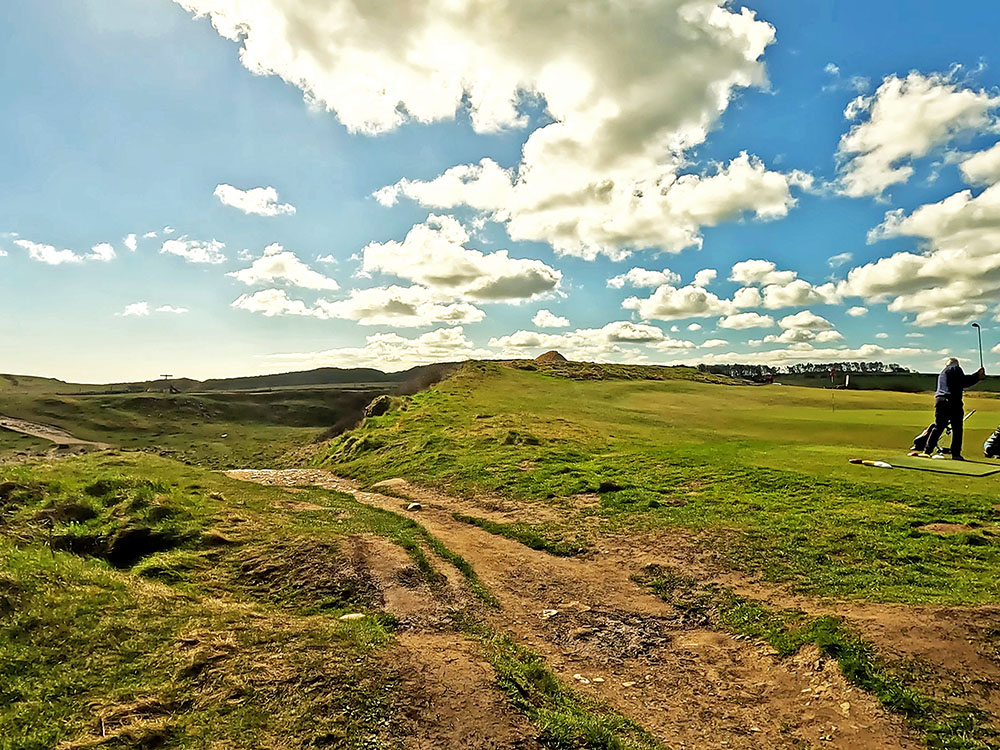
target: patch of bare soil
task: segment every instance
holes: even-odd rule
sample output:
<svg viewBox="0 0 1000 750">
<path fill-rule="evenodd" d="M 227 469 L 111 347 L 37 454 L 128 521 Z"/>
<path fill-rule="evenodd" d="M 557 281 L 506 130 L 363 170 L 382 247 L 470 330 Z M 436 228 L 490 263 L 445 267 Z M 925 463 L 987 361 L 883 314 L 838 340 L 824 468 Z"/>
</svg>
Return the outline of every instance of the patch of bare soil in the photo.
<svg viewBox="0 0 1000 750">
<path fill-rule="evenodd" d="M 406 551 L 382 536 L 356 535 L 345 540 L 339 559 L 349 561 L 349 568 L 364 579 L 376 604 L 399 620 L 395 646 L 382 658 L 400 686 L 402 711 L 400 734 L 405 735 L 406 750 L 441 750 L 448 748 L 475 750 L 543 750 L 536 738 L 538 732 L 522 714 L 512 709 L 505 696 L 496 686 L 492 668 L 480 655 L 478 642 L 455 630 L 451 614 L 472 605 L 472 598 L 460 573 L 449 566 L 444 571 L 444 580 L 429 584 Z M 231 477 L 275 486 L 315 484 L 328 487 L 327 473 L 250 470 L 226 472 Z M 313 505 L 292 500 L 282 504 L 296 511 L 295 505 Z M 388 486 L 402 494 L 407 488 L 396 483 Z M 386 498 L 397 506 L 402 502 L 398 497 Z M 325 578 L 343 578 L 343 570 Z"/>
<path fill-rule="evenodd" d="M 470 597 L 457 580 L 447 580 L 436 583 L 433 587 L 427 582 L 413 560 L 405 550 L 383 537 L 371 535 L 353 536 L 350 542 L 353 548 L 350 556 L 366 569 L 374 580 L 383 600 L 383 609 L 397 618 L 401 629 L 422 632 L 446 630 L 452 627 L 451 613 L 470 604 Z"/>
<path fill-rule="evenodd" d="M 921 531 L 943 535 L 963 533 L 975 533 L 977 529 L 968 525 L 964 524 L 941 522 L 934 522 L 917 527 Z"/>
<path fill-rule="evenodd" d="M 466 637 L 453 633 L 402 633 L 388 658 L 399 664 L 406 709 L 404 713 L 411 729 L 407 750 L 440 750 L 447 748 L 478 750 L 542 750 L 535 737 L 537 732 L 523 715 L 511 710 L 504 695 L 495 687 L 492 667 L 479 655 L 477 644 Z"/>
<path fill-rule="evenodd" d="M 77 446 L 84 446 L 100 450 L 112 448 L 110 444 L 81 439 L 60 428 L 10 417 L 0 415 L 0 427 L 9 430 L 51 441 L 59 448 Z"/>
<path fill-rule="evenodd" d="M 540 654 L 555 672 L 587 696 L 604 700 L 673 748 L 799 748 L 804 745 L 875 750 L 921 747 L 897 718 L 884 712 L 869 695 L 847 684 L 835 663 L 805 649 L 794 659 L 779 659 L 768 646 L 731 638 L 686 621 L 677 610 L 632 582 L 630 576 L 657 556 L 609 548 L 586 559 L 557 558 L 452 519 L 452 512 L 468 512 L 467 502 L 411 485 L 406 492 L 423 506 L 418 519 L 432 533 L 468 561 L 501 603 L 500 611 L 490 616 L 493 625 Z M 261 476 L 270 484 L 313 484 L 354 494 L 361 502 L 399 512 L 400 499 L 358 489 L 356 485 L 324 471 L 288 471 Z M 496 744 L 483 747 L 517 747 L 493 733 Z M 439 675 L 458 668 L 446 662 Z"/>
<path fill-rule="evenodd" d="M 726 569 L 713 552 L 700 545 L 692 532 L 659 530 L 636 536 L 601 539 L 601 550 L 607 561 L 618 561 L 623 575 L 650 564 L 658 564 L 680 569 L 695 578 L 727 587 L 739 594 L 782 608 L 800 610 L 812 616 L 835 615 L 845 620 L 890 661 L 910 665 L 912 676 L 918 677 L 922 689 L 938 698 L 953 698 L 958 696 L 990 714 L 1000 723 L 1000 606 L 957 607 L 879 603 L 844 600 L 820 600 L 791 593 L 785 588 L 760 580 L 752 580 Z M 975 530 L 960 524 L 932 524 L 936 526 L 963 527 L 951 533 Z"/>
</svg>

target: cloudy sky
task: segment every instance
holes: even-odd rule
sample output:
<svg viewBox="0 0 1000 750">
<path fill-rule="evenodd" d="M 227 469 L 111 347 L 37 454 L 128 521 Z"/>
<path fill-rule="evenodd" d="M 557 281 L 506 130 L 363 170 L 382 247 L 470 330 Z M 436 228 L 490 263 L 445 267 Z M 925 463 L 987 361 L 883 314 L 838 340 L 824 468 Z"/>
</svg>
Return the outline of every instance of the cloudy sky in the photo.
<svg viewBox="0 0 1000 750">
<path fill-rule="evenodd" d="M 178 375 L 209 377 L 334 365 L 400 369 L 417 363 L 471 357 L 532 356 L 555 347 L 572 358 L 663 363 L 832 361 L 864 357 L 933 370 L 945 354 L 978 359 L 973 321 L 983 323 L 988 367 L 1000 357 L 1000 66 L 995 41 L 1000 5 L 988 3 L 757 0 L 746 6 L 706 0 L 417 0 L 360 3 L 344 0 L 50 0 L 9 5 L 0 33 L 0 370 L 91 381 Z"/>
</svg>

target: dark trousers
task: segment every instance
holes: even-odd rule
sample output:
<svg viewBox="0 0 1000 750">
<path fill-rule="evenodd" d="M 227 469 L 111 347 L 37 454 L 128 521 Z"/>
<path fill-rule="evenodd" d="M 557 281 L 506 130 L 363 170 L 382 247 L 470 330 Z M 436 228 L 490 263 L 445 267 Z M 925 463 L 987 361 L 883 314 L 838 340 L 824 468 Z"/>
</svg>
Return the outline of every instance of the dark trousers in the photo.
<svg viewBox="0 0 1000 750">
<path fill-rule="evenodd" d="M 935 402 L 935 423 L 928 437 L 925 452 L 930 454 L 935 451 L 939 438 L 950 423 L 952 430 L 952 438 L 951 451 L 952 455 L 961 455 L 963 436 L 963 427 L 964 407 L 962 402 L 946 398 L 937 398 Z"/>
</svg>

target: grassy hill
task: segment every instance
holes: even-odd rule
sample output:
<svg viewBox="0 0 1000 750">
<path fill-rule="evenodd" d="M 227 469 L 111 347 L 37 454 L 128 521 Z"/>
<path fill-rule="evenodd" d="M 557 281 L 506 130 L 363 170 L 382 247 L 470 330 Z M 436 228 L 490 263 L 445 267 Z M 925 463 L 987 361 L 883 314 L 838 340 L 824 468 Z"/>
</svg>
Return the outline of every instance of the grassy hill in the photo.
<svg viewBox="0 0 1000 750">
<path fill-rule="evenodd" d="M 82 439 L 107 443 L 123 448 L 150 451 L 216 467 L 275 464 L 289 461 L 286 455 L 356 424 L 367 404 L 382 394 L 415 391 L 443 376 L 450 366 L 434 365 L 388 374 L 376 370 L 327 368 L 275 375 L 202 381 L 172 380 L 179 393 L 166 392 L 162 381 L 92 386 L 36 377 L 0 375 L 0 415 L 56 426 Z M 0 455 L 43 455 L 47 450 L 46 443 L 0 431 Z"/>
<path fill-rule="evenodd" d="M 410 368 L 406 370 L 388 373 L 370 368 L 325 368 L 276 374 L 200 380 L 180 377 L 168 380 L 158 379 L 146 381 L 97 384 L 71 383 L 52 378 L 7 374 L 0 374 L 0 394 L 11 393 L 33 394 L 52 393 L 81 394 L 159 392 L 168 391 L 170 386 L 181 392 L 227 391 L 238 390 L 265 390 L 300 387 L 369 385 L 378 384 L 399 384 L 431 377 L 437 372 L 448 369 L 449 365 L 437 364 Z"/>
<path fill-rule="evenodd" d="M 878 746 L 994 750 L 1000 737 L 1000 678 L 995 621 L 1000 601 L 1000 476 L 949 475 L 950 463 L 924 461 L 928 471 L 882 470 L 848 465 L 849 456 L 895 460 L 931 417 L 928 394 L 751 386 L 689 368 L 570 363 L 552 360 L 467 363 L 422 391 L 440 372 L 425 372 L 402 393 L 392 384 L 240 380 L 232 387 L 175 393 L 75 393 L 70 384 L 27 378 L 0 388 L 0 413 L 53 424 L 119 449 L 66 458 L 4 464 L 4 452 L 38 450 L 36 439 L 0 434 L 0 750 L 111 748 L 289 748 L 522 747 L 528 750 L 660 750 L 688 725 L 702 733 L 687 746 L 708 746 L 725 732 L 732 746 L 814 747 L 850 722 L 906 736 Z M 359 480 L 361 491 L 317 470 L 301 469 L 282 487 L 251 484 L 205 468 L 299 466 L 307 462 Z M 319 442 L 330 425 L 391 389 L 391 410 L 329 441 Z M 975 394 L 977 413 L 967 424 L 969 457 L 1000 420 L 1000 400 Z M 441 736 L 441 721 L 467 734 Z"/>
<path fill-rule="evenodd" d="M 175 394 L 153 393 L 76 395 L 53 393 L 0 392 L 0 414 L 59 427 L 83 439 L 109 443 L 122 448 L 151 451 L 217 467 L 252 465 L 275 465 L 288 452 L 311 444 L 336 426 L 351 426 L 371 399 L 391 391 L 390 384 L 365 386 L 279 389 L 272 391 L 227 391 Z"/>
<path fill-rule="evenodd" d="M 865 469 L 847 463 L 849 457 L 888 459 L 901 456 L 932 416 L 928 397 L 901 393 L 821 391 L 807 388 L 734 386 L 686 380 L 569 380 L 496 364 L 476 364 L 331 443 L 325 466 L 371 483 L 398 475 L 465 494 L 490 493 L 550 505 L 565 511 L 562 518 L 531 531 L 553 545 L 585 547 L 596 540 L 581 531 L 594 519 L 613 531 L 682 526 L 696 531 L 735 568 L 791 584 L 805 592 L 886 600 L 973 603 L 1000 601 L 1000 580 L 992 573 L 1000 562 L 1000 530 L 995 502 L 1000 476 L 976 478 L 933 472 Z M 981 397 L 967 426 L 967 454 L 973 457 L 1000 419 L 1000 403 Z M 922 525 L 943 520 L 973 528 L 971 538 L 945 538 L 913 531 Z M 577 510 L 571 498 L 590 495 L 598 502 Z M 928 460 L 928 469 L 948 469 Z"/>
</svg>

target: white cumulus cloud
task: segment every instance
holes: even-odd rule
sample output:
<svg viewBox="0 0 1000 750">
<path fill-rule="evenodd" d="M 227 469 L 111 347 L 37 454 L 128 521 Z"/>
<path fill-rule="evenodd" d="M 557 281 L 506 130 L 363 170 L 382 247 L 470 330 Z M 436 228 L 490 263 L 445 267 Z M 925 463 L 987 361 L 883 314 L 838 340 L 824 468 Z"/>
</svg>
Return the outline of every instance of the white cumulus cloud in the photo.
<svg viewBox="0 0 1000 750">
<path fill-rule="evenodd" d="M 134 233 L 130 233 L 123 239 L 123 243 L 127 249 L 133 252 L 137 250 L 138 242 L 137 235 Z"/>
<path fill-rule="evenodd" d="M 775 325 L 774 319 L 768 315 L 763 315 L 753 312 L 745 312 L 729 315 L 719 320 L 718 327 L 726 329 L 742 330 L 754 328 L 769 328 Z"/>
<path fill-rule="evenodd" d="M 69 263 L 79 263 L 83 261 L 83 257 L 68 249 L 58 249 L 53 246 L 22 239 L 15 239 L 14 244 L 28 251 L 29 257 L 34 260 L 51 265 L 59 265 Z"/>
<path fill-rule="evenodd" d="M 889 311 L 914 314 L 913 322 L 919 326 L 967 323 L 987 312 L 1000 294 L 1000 184 L 988 188 L 975 197 L 970 190 L 958 192 L 937 203 L 922 205 L 909 214 L 902 210 L 888 211 L 882 224 L 870 233 L 872 241 L 887 237 L 914 237 L 926 246 L 921 251 L 899 252 L 851 270 L 839 289 L 844 296 L 857 296 L 873 302 L 889 301 Z"/>
<path fill-rule="evenodd" d="M 389 5 L 332 0 L 174 0 L 192 12 L 208 16 L 220 34 L 241 44 L 241 63 L 255 74 L 274 74 L 301 88 L 312 105 L 332 110 L 349 130 L 375 135 L 408 123 L 452 119 L 466 110 L 476 131 L 490 132 L 527 125 L 526 110 L 541 99 L 551 120 L 528 135 L 519 165 L 510 171 L 488 161 L 458 166 L 429 183 L 404 181 L 376 193 L 385 204 L 403 194 L 435 208 L 471 205 L 506 223 L 511 239 L 546 241 L 560 252 L 593 258 L 598 252 L 621 258 L 630 248 L 661 247 L 674 251 L 701 243 L 700 228 L 746 215 L 768 220 L 785 215 L 795 202 L 789 188 L 809 182 L 805 175 L 776 173 L 744 153 L 710 175 L 680 174 L 687 150 L 702 143 L 740 88 L 767 85 L 762 57 L 776 30 L 745 8 L 736 9 L 718 0 L 658 0 L 624 5 L 608 0 L 591 0 L 583 13 L 577 0 L 526 0 L 514 4 L 423 0 Z"/>
<path fill-rule="evenodd" d="M 276 242 L 265 248 L 262 256 L 253 261 L 250 267 L 226 274 L 249 286 L 261 285 L 285 284 L 307 289 L 320 290 L 338 290 L 339 283 L 312 269 L 293 253 Z"/>
<path fill-rule="evenodd" d="M 99 243 L 91 248 L 90 252 L 86 257 L 87 260 L 92 260 L 102 262 L 108 262 L 114 259 L 116 255 L 114 248 L 110 243 Z"/>
<path fill-rule="evenodd" d="M 657 350 L 690 349 L 696 347 L 692 342 L 668 338 L 659 327 L 625 321 L 613 321 L 600 328 L 582 329 L 556 334 L 522 330 L 506 335 L 492 338 L 489 342 L 490 347 L 498 348 L 504 356 L 520 357 L 554 348 L 572 359 L 600 361 L 625 354 L 634 359 L 641 356 L 642 347 L 650 346 Z"/>
<path fill-rule="evenodd" d="M 838 254 L 832 256 L 827 259 L 828 265 L 832 268 L 836 268 L 846 264 L 853 260 L 853 254 L 849 252 L 846 252 Z"/>
<path fill-rule="evenodd" d="M 990 148 L 973 154 L 960 162 L 959 167 L 961 173 L 968 184 L 979 185 L 989 185 L 1000 182 L 1000 141 Z"/>
<path fill-rule="evenodd" d="M 368 366 L 388 371 L 397 371 L 428 363 L 488 358 L 495 355 L 489 350 L 476 347 L 464 333 L 462 326 L 433 330 L 412 338 L 407 338 L 395 333 L 379 333 L 367 337 L 365 346 L 337 348 L 314 352 L 268 355 L 267 360 L 274 363 L 283 370 L 291 368 L 310 368 L 327 366 L 346 367 Z"/>
<path fill-rule="evenodd" d="M 714 281 L 718 274 L 716 269 L 702 269 L 696 273 L 692 282 L 692 285 L 698 287 L 707 287 Z"/>
<path fill-rule="evenodd" d="M 277 190 L 271 186 L 254 188 L 243 190 L 224 183 L 216 186 L 214 194 L 222 204 L 235 208 L 245 213 L 268 217 L 293 214 L 297 211 L 293 205 L 280 203 Z"/>
<path fill-rule="evenodd" d="M 405 287 L 392 285 L 388 287 L 378 287 L 352 290 L 347 299 L 332 302 L 320 299 L 315 305 L 320 317 L 338 318 L 353 320 L 363 325 L 392 325 L 404 327 L 419 327 L 439 323 L 455 325 L 479 322 L 484 319 L 485 313 L 480 309 L 466 302 L 444 303 L 432 290 L 416 285 Z"/>
<path fill-rule="evenodd" d="M 318 314 L 316 310 L 308 305 L 303 301 L 290 298 L 285 290 L 279 289 L 268 289 L 248 294 L 241 295 L 232 304 L 233 308 L 240 309 L 270 317 L 284 315 L 324 317 Z"/>
<path fill-rule="evenodd" d="M 666 284 L 677 284 L 682 280 L 680 275 L 668 269 L 659 270 L 651 270 L 633 266 L 629 271 L 611 278 L 607 282 L 608 287 L 620 289 L 625 286 L 654 288 Z"/>
<path fill-rule="evenodd" d="M 558 328 L 569 327 L 570 324 L 567 318 L 556 315 L 546 309 L 541 309 L 532 317 L 532 323 L 539 328 Z"/>
<path fill-rule="evenodd" d="M 747 286 L 760 285 L 785 285 L 796 279 L 797 273 L 793 271 L 778 271 L 775 262 L 760 259 L 751 259 L 739 262 L 733 265 L 729 279 Z"/>
<path fill-rule="evenodd" d="M 993 123 L 992 112 L 1000 103 L 1000 98 L 986 92 L 962 88 L 947 75 L 935 74 L 926 75 L 913 71 L 904 78 L 893 75 L 886 77 L 873 95 L 855 99 L 844 113 L 848 119 L 867 118 L 856 124 L 841 138 L 837 154 L 843 160 L 842 191 L 851 196 L 879 195 L 890 185 L 907 181 L 913 174 L 912 159 L 925 156 L 935 148 L 962 134 L 986 129 Z"/>
<path fill-rule="evenodd" d="M 182 237 L 183 238 L 164 240 L 159 253 L 176 255 L 191 263 L 208 264 L 219 264 L 225 262 L 226 258 L 224 251 L 225 246 L 222 242 L 214 240 L 208 241 L 192 240 Z"/>
<path fill-rule="evenodd" d="M 715 294 L 699 286 L 690 285 L 678 288 L 671 285 L 661 285 L 647 298 L 629 297 L 623 301 L 622 307 L 636 310 L 641 318 L 648 320 L 672 320 L 693 317 L 707 317 L 730 314 L 736 311 L 735 305 L 731 300 L 721 299 Z"/>
<path fill-rule="evenodd" d="M 127 305 L 119 315 L 124 317 L 133 316 L 141 317 L 150 315 L 150 310 L 148 302 L 143 301 Z"/>
<path fill-rule="evenodd" d="M 459 221 L 450 216 L 430 215 L 426 222 L 412 226 L 402 242 L 371 243 L 363 249 L 362 270 L 367 274 L 378 272 L 409 280 L 446 296 L 490 302 L 527 300 L 552 292 L 558 288 L 562 273 L 539 260 L 512 258 L 505 249 L 489 253 L 466 247 L 471 237 Z"/>
</svg>

